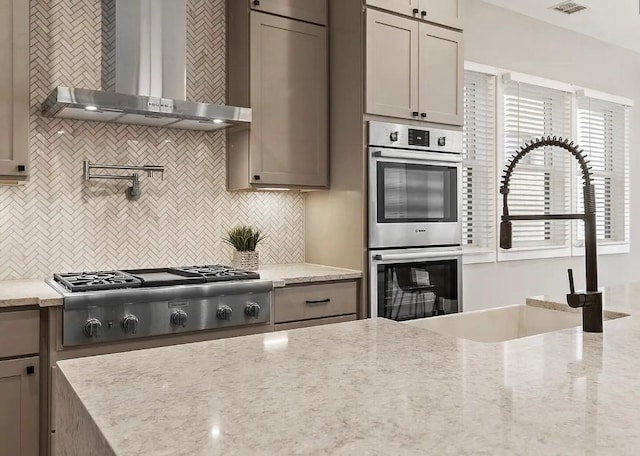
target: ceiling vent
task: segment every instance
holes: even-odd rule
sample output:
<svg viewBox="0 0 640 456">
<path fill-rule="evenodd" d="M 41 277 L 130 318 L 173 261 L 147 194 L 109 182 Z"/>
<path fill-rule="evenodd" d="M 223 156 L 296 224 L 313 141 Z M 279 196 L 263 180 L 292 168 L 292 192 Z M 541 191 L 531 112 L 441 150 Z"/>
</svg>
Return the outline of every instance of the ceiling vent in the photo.
<svg viewBox="0 0 640 456">
<path fill-rule="evenodd" d="M 561 12 L 565 14 L 573 14 L 588 8 L 575 2 L 567 1 L 551 7 L 553 10 Z"/>
</svg>

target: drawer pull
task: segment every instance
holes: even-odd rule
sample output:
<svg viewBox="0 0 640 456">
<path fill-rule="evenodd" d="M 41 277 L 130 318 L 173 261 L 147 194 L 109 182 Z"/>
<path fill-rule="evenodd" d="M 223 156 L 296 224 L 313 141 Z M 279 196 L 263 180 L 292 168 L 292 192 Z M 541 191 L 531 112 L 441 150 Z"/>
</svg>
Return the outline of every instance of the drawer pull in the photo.
<svg viewBox="0 0 640 456">
<path fill-rule="evenodd" d="M 35 366 L 27 366 L 26 370 L 26 374 L 29 375 L 34 375 L 35 373 Z"/>
<path fill-rule="evenodd" d="M 332 300 L 329 298 L 325 298 L 327 299 L 315 300 L 305 300 L 306 304 L 319 304 L 328 303 Z"/>
</svg>

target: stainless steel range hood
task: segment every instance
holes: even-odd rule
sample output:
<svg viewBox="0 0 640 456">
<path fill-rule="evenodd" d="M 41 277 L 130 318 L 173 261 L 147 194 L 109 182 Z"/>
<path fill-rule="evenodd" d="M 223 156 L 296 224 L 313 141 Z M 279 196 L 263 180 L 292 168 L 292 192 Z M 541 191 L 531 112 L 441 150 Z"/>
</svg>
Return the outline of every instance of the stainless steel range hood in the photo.
<svg viewBox="0 0 640 456">
<path fill-rule="evenodd" d="M 102 90 L 93 90 L 81 88 L 56 87 L 41 106 L 43 114 L 52 117 L 209 131 L 251 122 L 251 109 L 200 102 L 186 101 L 186 54 L 187 0 L 103 0 Z"/>
</svg>

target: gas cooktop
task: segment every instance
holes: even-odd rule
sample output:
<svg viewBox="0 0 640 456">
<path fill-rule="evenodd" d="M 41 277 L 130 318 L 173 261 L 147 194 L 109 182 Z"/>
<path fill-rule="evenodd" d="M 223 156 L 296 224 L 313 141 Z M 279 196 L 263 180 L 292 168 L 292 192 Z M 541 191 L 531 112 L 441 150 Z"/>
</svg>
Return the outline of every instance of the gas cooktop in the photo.
<svg viewBox="0 0 640 456">
<path fill-rule="evenodd" d="M 58 283 L 68 291 L 73 293 L 87 291 L 111 290 L 115 289 L 145 287 L 155 287 L 242 280 L 259 279 L 259 273 L 216 264 L 217 265 L 189 266 L 170 268 L 163 268 L 88 272 L 70 273 L 60 273 L 54 274 L 54 281 Z"/>
</svg>

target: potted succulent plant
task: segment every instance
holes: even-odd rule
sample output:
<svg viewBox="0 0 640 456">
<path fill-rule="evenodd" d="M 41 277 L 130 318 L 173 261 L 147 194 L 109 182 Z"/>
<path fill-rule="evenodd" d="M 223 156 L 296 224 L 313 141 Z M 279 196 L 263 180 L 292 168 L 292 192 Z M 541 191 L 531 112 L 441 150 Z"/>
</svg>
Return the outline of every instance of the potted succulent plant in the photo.
<svg viewBox="0 0 640 456">
<path fill-rule="evenodd" d="M 229 230 L 223 240 L 224 242 L 234 247 L 233 265 L 241 269 L 254 270 L 258 269 L 259 263 L 259 259 L 258 254 L 255 250 L 257 246 L 264 238 L 261 230 L 245 225 L 241 225 Z"/>
</svg>

